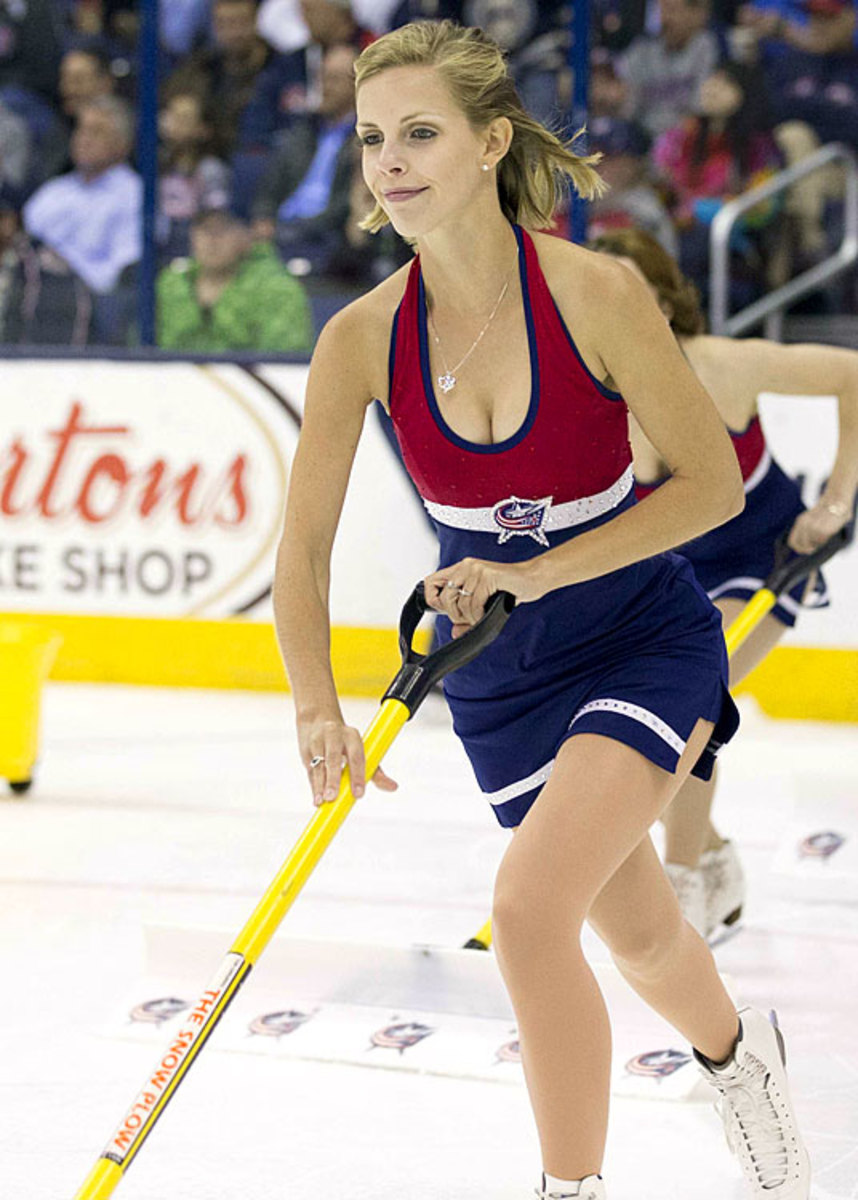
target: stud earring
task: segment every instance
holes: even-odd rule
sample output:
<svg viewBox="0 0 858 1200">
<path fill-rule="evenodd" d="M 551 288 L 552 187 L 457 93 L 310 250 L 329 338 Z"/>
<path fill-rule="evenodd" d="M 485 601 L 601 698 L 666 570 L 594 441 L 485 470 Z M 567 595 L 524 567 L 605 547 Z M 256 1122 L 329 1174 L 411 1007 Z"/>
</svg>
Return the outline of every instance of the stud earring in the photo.
<svg viewBox="0 0 858 1200">
<path fill-rule="evenodd" d="M 481 163 L 481 168 L 484 172 L 489 170 L 490 168 L 489 164 L 485 163 L 483 163 L 482 165 Z"/>
</svg>

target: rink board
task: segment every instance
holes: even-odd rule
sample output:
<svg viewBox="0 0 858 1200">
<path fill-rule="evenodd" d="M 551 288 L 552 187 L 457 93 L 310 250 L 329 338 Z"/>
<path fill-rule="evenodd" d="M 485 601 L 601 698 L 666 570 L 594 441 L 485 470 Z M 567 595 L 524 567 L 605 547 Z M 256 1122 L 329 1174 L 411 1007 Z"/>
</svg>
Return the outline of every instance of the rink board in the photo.
<svg viewBox="0 0 858 1200">
<path fill-rule="evenodd" d="M 518 1085 L 524 1084 L 514 1016 L 492 953 L 415 945 L 408 947 L 277 937 L 211 1037 L 209 1051 L 263 1055 L 279 1059 L 300 1059 Z M 215 930 L 150 927 L 146 933 L 147 952 L 146 975 L 136 983 L 105 1029 L 106 1036 L 150 1043 L 155 1054 L 182 1028 L 183 1020 L 209 975 L 229 948 L 230 935 Z M 591 963 L 610 1010 L 614 1032 L 614 1095 L 678 1101 L 712 1099 L 682 1039 L 634 994 L 611 963 Z"/>
</svg>

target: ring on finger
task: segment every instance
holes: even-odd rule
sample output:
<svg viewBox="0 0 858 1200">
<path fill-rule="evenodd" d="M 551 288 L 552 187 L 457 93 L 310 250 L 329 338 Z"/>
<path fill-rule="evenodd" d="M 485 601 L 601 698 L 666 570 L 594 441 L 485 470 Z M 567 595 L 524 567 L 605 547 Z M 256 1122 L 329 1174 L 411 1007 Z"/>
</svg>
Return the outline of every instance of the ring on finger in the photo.
<svg viewBox="0 0 858 1200">
<path fill-rule="evenodd" d="M 460 586 L 458 589 L 458 594 L 465 597 L 471 597 L 473 594 L 473 592 L 465 588 Z"/>
<path fill-rule="evenodd" d="M 325 759 L 324 756 L 318 755 L 314 755 L 310 760 L 308 765 L 310 769 L 314 769 L 324 763 Z"/>
</svg>

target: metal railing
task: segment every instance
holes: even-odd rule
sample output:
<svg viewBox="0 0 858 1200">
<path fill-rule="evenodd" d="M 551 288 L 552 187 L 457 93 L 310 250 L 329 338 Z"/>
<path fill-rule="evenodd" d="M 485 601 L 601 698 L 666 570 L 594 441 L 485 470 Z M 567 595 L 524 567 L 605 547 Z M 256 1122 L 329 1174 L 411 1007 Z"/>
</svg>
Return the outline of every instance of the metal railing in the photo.
<svg viewBox="0 0 858 1200">
<path fill-rule="evenodd" d="M 766 336 L 774 340 L 781 340 L 784 311 L 799 299 L 848 270 L 858 259 L 858 161 L 851 149 L 840 143 L 831 143 L 782 171 L 763 184 L 726 203 L 715 216 L 710 231 L 710 294 L 709 323 L 712 334 L 735 336 L 764 322 Z M 844 166 L 845 184 L 844 232 L 839 248 L 825 259 L 733 315 L 729 315 L 730 276 L 729 249 L 732 231 L 743 214 L 763 202 L 783 193 L 804 177 L 837 162 Z"/>
</svg>

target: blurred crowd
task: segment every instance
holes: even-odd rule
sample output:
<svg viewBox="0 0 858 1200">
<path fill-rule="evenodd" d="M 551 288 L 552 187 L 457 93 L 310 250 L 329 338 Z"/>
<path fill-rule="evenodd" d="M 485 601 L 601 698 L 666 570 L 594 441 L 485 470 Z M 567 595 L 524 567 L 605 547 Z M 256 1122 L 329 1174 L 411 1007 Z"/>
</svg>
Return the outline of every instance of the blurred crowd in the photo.
<svg viewBox="0 0 858 1200">
<path fill-rule="evenodd" d="M 159 165 L 156 221 L 158 345 L 181 351 L 308 351 L 319 327 L 334 310 L 405 263 L 411 252 L 389 229 L 371 237 L 358 227 L 371 202 L 362 179 L 354 130 L 353 63 L 369 41 L 408 20 L 448 18 L 484 28 L 505 48 L 526 107 L 554 128 L 568 127 L 573 87 L 569 58 L 572 5 L 526 0 L 162 0 L 160 8 Z M 710 228 L 713 217 L 725 202 L 834 139 L 858 148 L 858 0 L 593 0 L 587 146 L 601 152 L 609 192 L 589 208 L 590 233 L 633 226 L 652 233 L 707 295 Z M 135 154 L 140 74 L 140 12 L 137 0 L 0 0 L 0 341 L 4 344 L 133 345 L 139 340 L 137 305 L 143 183 Z M 843 174 L 833 169 L 810 176 L 784 196 L 752 208 L 735 228 L 730 246 L 733 305 L 743 304 L 827 255 L 838 242 L 843 215 Z M 854 281 L 816 297 L 815 303 L 858 312 Z M 555 231 L 564 236 L 568 223 L 560 212 Z"/>
</svg>

